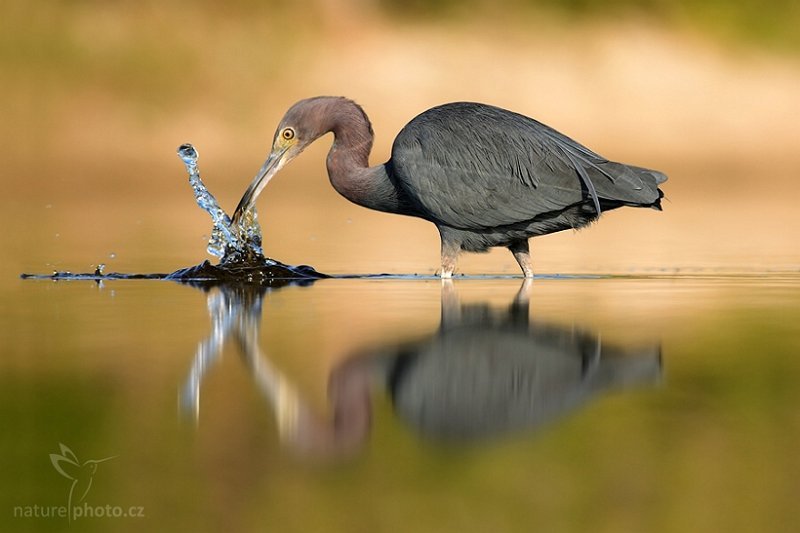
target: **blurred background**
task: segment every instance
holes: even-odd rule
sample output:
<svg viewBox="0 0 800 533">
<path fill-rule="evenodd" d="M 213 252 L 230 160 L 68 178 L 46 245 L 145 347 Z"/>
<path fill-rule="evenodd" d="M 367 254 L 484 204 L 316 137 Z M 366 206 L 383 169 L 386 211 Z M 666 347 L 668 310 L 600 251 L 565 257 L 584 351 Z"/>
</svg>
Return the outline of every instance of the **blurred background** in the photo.
<svg viewBox="0 0 800 533">
<path fill-rule="evenodd" d="M 2 190 L 4 273 L 89 270 L 99 262 L 118 272 L 168 271 L 202 261 L 211 221 L 195 204 L 175 148 L 185 141 L 198 147 L 203 181 L 230 212 L 265 157 L 282 112 L 299 99 L 322 94 L 350 96 L 366 109 L 377 135 L 371 164 L 388 160 L 392 139 L 407 121 L 429 107 L 449 101 L 470 100 L 494 104 L 537 118 L 612 159 L 662 170 L 669 175 L 663 212 L 625 209 L 607 214 L 594 228 L 539 238 L 533 243 L 537 272 L 783 271 L 800 269 L 800 215 L 795 200 L 800 164 L 800 4 L 790 0 L 614 0 L 516 0 L 502 3 L 486 0 L 317 0 L 310 2 L 231 0 L 223 4 L 209 1 L 3 1 L 0 22 Z M 329 273 L 433 273 L 438 263 L 438 234 L 433 226 L 420 220 L 370 212 L 347 202 L 330 187 L 323 162 L 331 140 L 321 140 L 275 178 L 258 201 L 267 255 L 293 264 L 307 263 Z M 461 272 L 516 273 L 512 256 L 504 250 L 464 258 Z"/>
<path fill-rule="evenodd" d="M 800 214 L 796 199 L 800 175 L 800 3 L 795 0 L 510 0 L 130 1 L 0 0 L 0 209 L 6 220 L 0 236 L 0 421 L 0 530 L 63 530 L 63 521 L 12 518 L 12 505 L 63 504 L 69 486 L 47 459 L 64 442 L 83 460 L 119 455 L 102 469 L 89 498 L 93 504 L 143 505 L 150 530 L 396 531 L 406 529 L 412 516 L 419 531 L 529 531 L 535 524 L 545 531 L 798 531 L 800 351 Z M 232 344 L 203 387 L 203 423 L 198 427 L 178 418 L 176 400 L 200 343 L 211 335 L 215 295 L 168 282 L 61 283 L 20 281 L 20 272 L 85 271 L 168 272 L 210 258 L 205 251 L 211 220 L 196 205 L 175 148 L 188 141 L 198 147 L 203 181 L 230 212 L 266 157 L 276 125 L 290 104 L 323 93 L 359 101 L 371 118 L 376 135 L 372 164 L 388 160 L 392 139 L 409 120 L 432 105 L 468 99 L 501 106 L 539 119 L 609 158 L 667 172 L 665 211 L 616 210 L 588 229 L 551 235 L 532 241 L 537 273 L 640 273 L 660 276 L 538 279 L 533 285 L 531 317 L 568 328 L 586 328 L 611 343 L 662 343 L 665 384 L 599 401 L 539 434 L 468 449 L 431 446 L 397 420 L 389 396 L 376 394 L 370 447 L 344 466 L 303 465 L 281 448 L 277 425 Z M 439 329 L 442 283 L 402 280 L 337 280 L 270 292 L 264 297 L 259 346 L 323 419 L 328 413 L 330 372 L 364 349 L 433 336 Z M 316 143 L 271 181 L 258 203 L 267 254 L 290 264 L 307 263 L 326 273 L 433 273 L 439 262 L 439 234 L 428 222 L 364 210 L 340 197 L 328 183 L 324 161 L 331 138 Z M 508 309 L 520 287 L 517 279 L 456 280 L 462 302 Z M 464 273 L 518 273 L 511 254 L 501 250 L 462 258 Z M 85 520 L 70 529 L 140 531 L 144 522 Z"/>
</svg>

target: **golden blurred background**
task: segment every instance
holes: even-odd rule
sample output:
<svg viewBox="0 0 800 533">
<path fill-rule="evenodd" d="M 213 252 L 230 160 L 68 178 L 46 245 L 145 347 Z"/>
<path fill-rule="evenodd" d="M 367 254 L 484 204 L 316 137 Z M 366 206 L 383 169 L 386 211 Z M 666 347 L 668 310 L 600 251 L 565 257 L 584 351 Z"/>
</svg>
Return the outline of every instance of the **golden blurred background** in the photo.
<svg viewBox="0 0 800 533">
<path fill-rule="evenodd" d="M 203 260 L 210 220 L 195 204 L 175 148 L 188 141 L 198 148 L 203 179 L 225 208 L 231 211 L 265 156 L 282 113 L 298 99 L 325 94 L 350 96 L 366 109 L 377 135 L 371 164 L 386 161 L 394 136 L 408 120 L 429 107 L 449 101 L 482 101 L 535 117 L 614 160 L 660 169 L 669 175 L 663 213 L 629 209 L 609 213 L 593 228 L 543 237 L 532 242 L 537 272 L 796 271 L 800 266 L 800 216 L 794 196 L 800 165 L 800 8 L 796 2 L 624 0 L 609 3 L 584 0 L 534 2 L 353 0 L 277 1 L 30 1 L 4 2 L 0 25 L 3 125 L 0 129 L 2 209 L 8 220 L 2 239 L 4 274 L 58 270 L 86 271 L 103 262 L 109 271 L 137 272 L 170 271 Z M 419 220 L 367 211 L 342 199 L 328 184 L 323 158 L 331 141 L 326 137 L 281 172 L 258 201 L 267 255 L 291 264 L 306 263 L 330 273 L 433 273 L 438 264 L 438 234 L 432 225 Z M 512 255 L 502 250 L 463 258 L 462 273 L 517 273 Z"/>
</svg>

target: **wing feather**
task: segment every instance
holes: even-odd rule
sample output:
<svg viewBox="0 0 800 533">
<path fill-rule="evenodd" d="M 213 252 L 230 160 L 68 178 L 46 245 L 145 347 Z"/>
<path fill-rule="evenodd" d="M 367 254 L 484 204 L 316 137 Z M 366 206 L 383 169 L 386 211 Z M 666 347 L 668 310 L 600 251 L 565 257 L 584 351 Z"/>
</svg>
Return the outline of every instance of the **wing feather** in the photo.
<svg viewBox="0 0 800 533">
<path fill-rule="evenodd" d="M 590 200 L 599 214 L 601 199 L 632 204 L 648 204 L 659 200 L 657 185 L 660 173 L 612 162 L 538 121 L 500 108 L 475 103 L 454 103 L 428 110 L 411 121 L 398 135 L 392 148 L 392 168 L 399 184 L 428 217 L 450 226 L 467 229 L 481 229 L 524 222 Z"/>
</svg>

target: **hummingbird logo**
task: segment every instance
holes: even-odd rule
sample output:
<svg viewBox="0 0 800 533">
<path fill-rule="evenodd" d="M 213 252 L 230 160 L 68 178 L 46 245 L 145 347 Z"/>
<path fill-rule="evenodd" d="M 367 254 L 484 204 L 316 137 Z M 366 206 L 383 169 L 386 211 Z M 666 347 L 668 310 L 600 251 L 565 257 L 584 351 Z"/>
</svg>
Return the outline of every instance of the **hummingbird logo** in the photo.
<svg viewBox="0 0 800 533">
<path fill-rule="evenodd" d="M 60 454 L 53 453 L 49 455 L 52 463 L 57 472 L 66 478 L 72 480 L 68 498 L 68 517 L 71 518 L 72 514 L 73 504 L 83 501 L 91 488 L 94 476 L 100 463 L 107 461 L 116 457 L 116 456 L 109 457 L 97 460 L 87 460 L 81 463 L 74 452 L 65 444 L 60 443 Z"/>
</svg>

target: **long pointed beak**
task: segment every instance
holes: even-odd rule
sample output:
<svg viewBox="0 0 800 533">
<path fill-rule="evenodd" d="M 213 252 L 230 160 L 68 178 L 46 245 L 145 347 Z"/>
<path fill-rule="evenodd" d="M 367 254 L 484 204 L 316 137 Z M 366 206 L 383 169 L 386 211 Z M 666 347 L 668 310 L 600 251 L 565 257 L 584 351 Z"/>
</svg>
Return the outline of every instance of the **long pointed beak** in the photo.
<svg viewBox="0 0 800 533">
<path fill-rule="evenodd" d="M 263 189 L 270 180 L 282 167 L 286 161 L 284 158 L 287 150 L 272 151 L 263 165 L 242 197 L 232 217 L 232 223 L 237 224 L 242 216 L 253 207 L 257 198 Z"/>
</svg>

